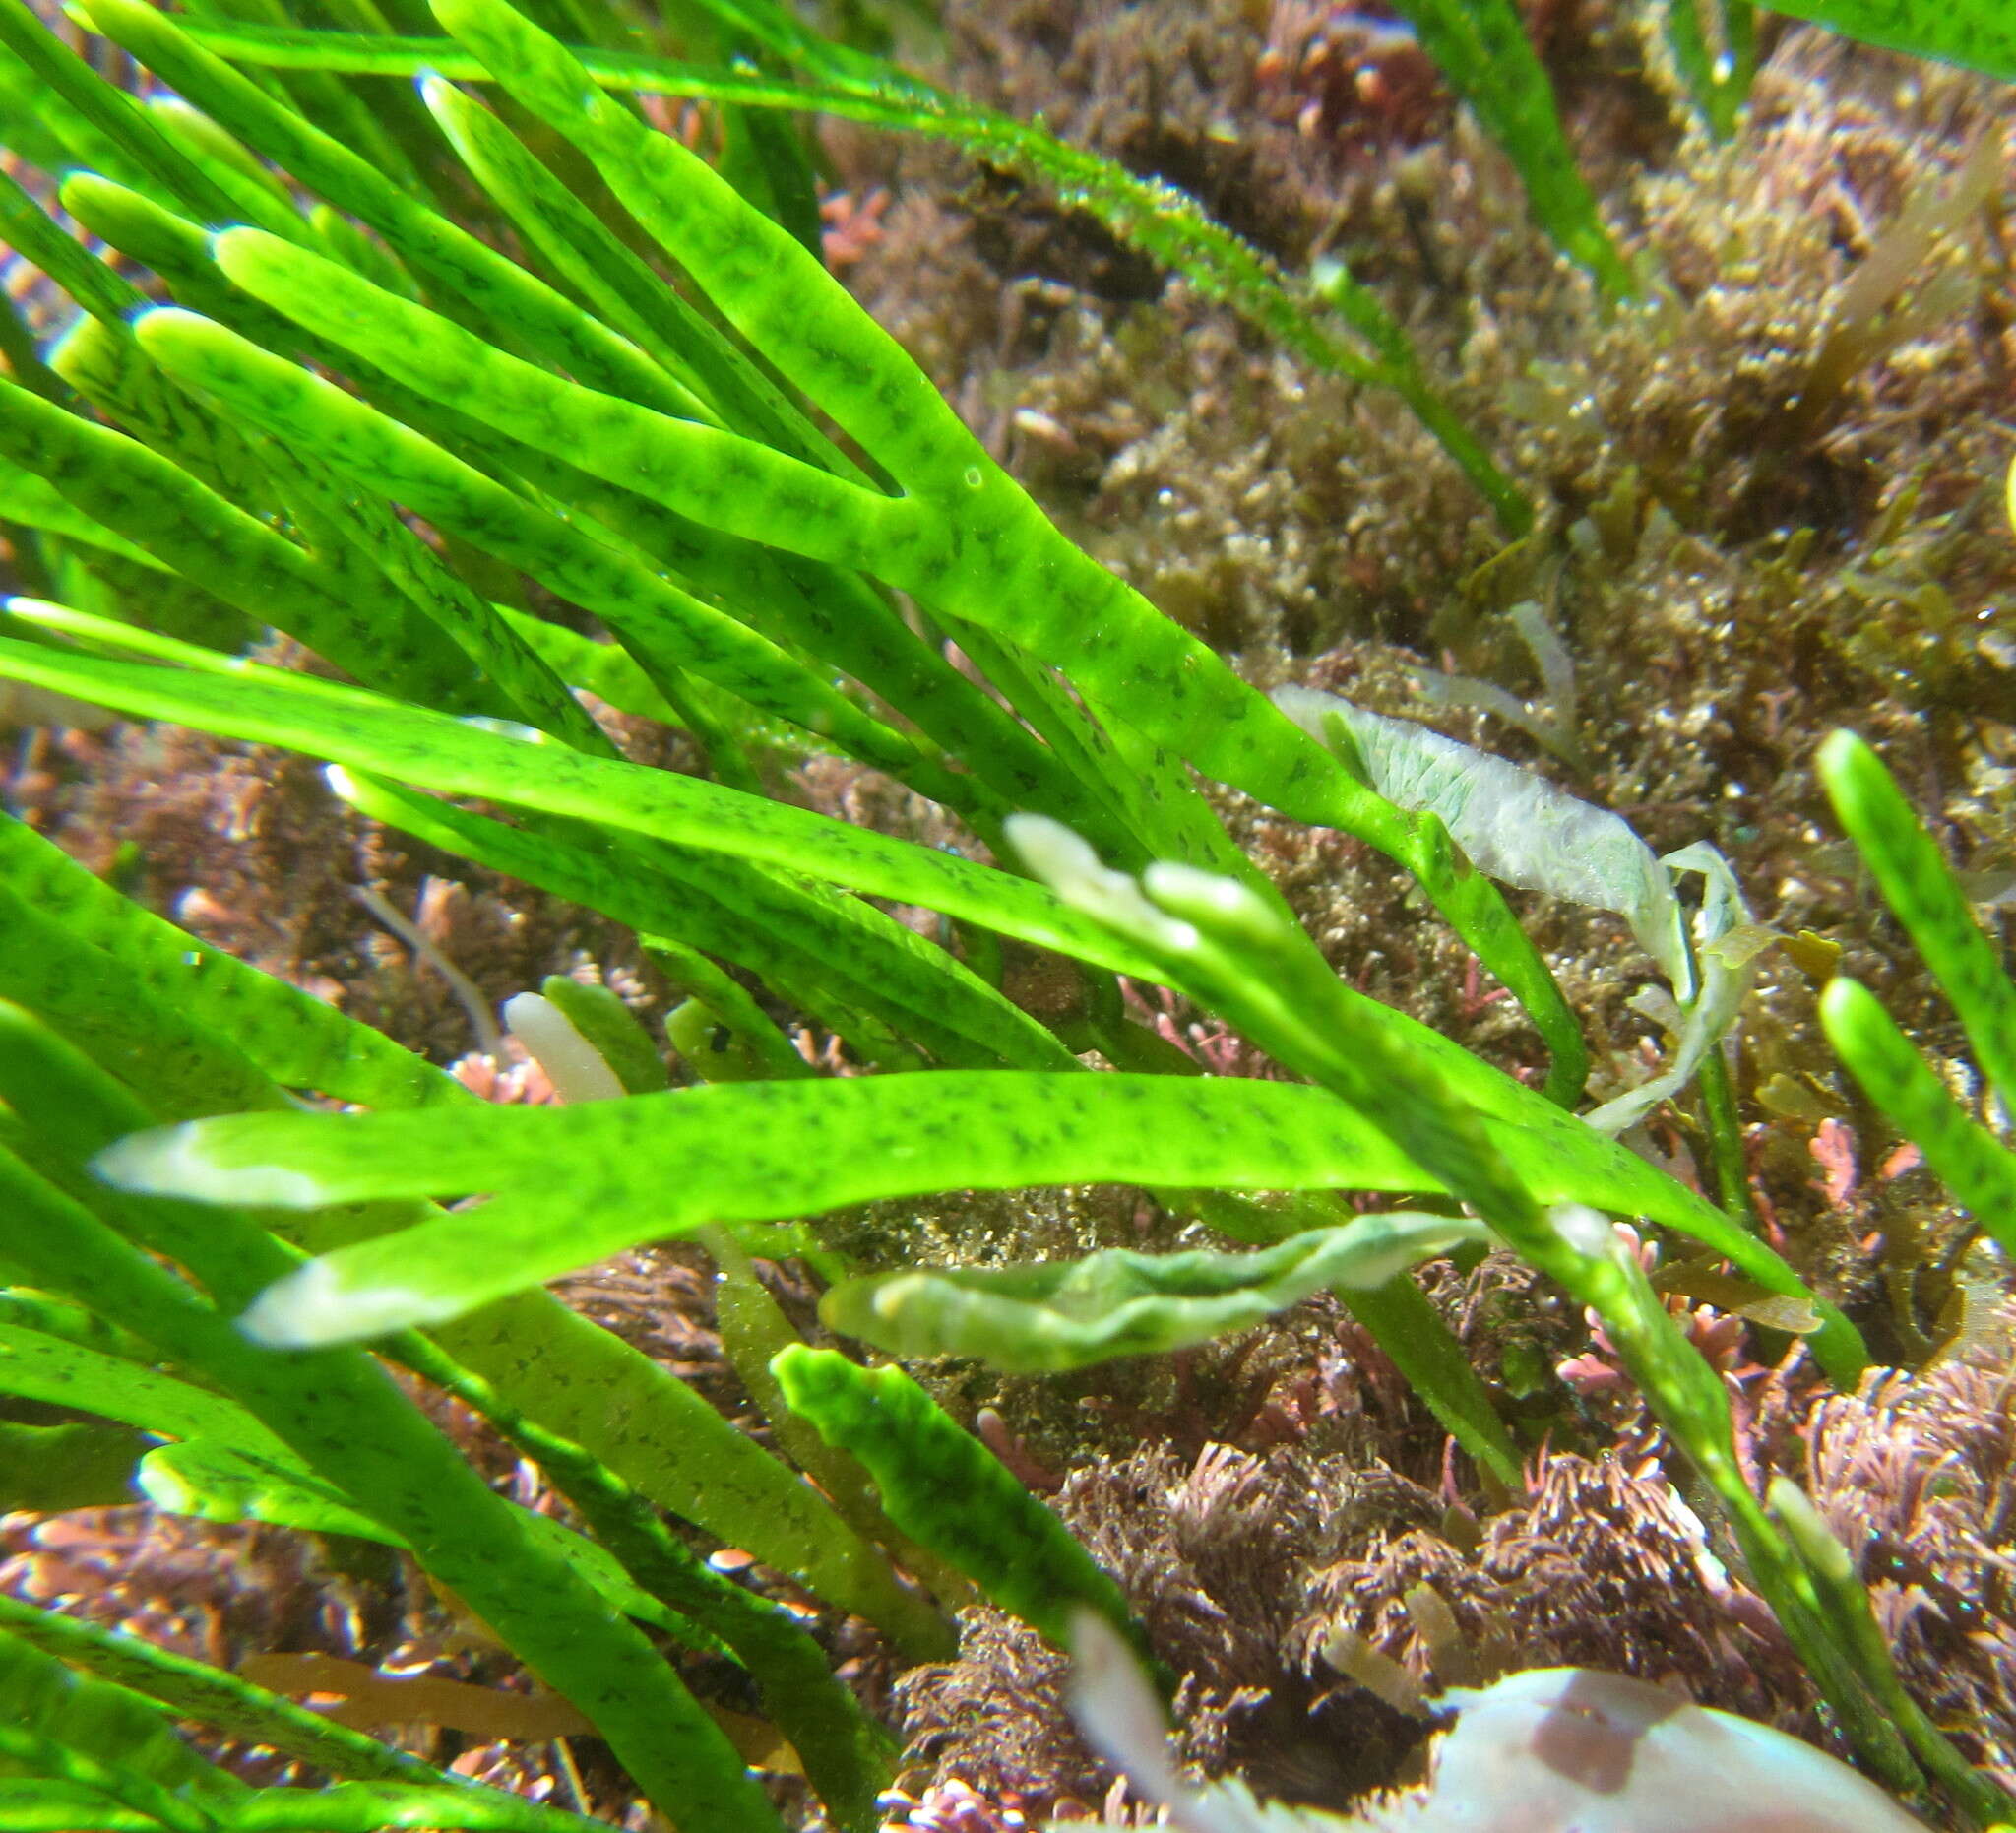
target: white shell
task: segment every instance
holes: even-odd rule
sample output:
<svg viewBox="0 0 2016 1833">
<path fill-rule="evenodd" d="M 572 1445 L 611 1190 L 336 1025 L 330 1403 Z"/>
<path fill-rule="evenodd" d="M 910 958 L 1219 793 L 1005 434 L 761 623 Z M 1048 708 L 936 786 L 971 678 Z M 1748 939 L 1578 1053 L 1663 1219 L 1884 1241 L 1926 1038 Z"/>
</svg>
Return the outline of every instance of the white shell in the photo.
<svg viewBox="0 0 2016 1833">
<path fill-rule="evenodd" d="M 1456 1729 L 1441 1741 L 1426 1795 L 1369 1818 L 1368 1826 L 1423 1833 L 1924 1833 L 1923 1825 L 1854 1770 L 1802 1740 L 1733 1715 L 1702 1708 L 1649 1683 L 1600 1671 L 1565 1668 L 1523 1672 L 1479 1691 L 1453 1690 L 1443 1698 L 1460 1712 Z"/>
<path fill-rule="evenodd" d="M 1139 1794 L 1164 1806 L 1182 1833 L 1925 1833 L 1924 1825 L 1845 1764 L 1796 1738 L 1738 1717 L 1703 1708 L 1647 1682 L 1594 1670 L 1562 1668 L 1520 1672 L 1480 1690 L 1453 1689 L 1439 1701 L 1459 1712 L 1456 1728 L 1439 1741 L 1428 1786 L 1355 1818 L 1258 1803 L 1236 1783 L 1193 1794 L 1178 1781 L 1166 1751 L 1160 1709 L 1117 1635 L 1088 1613 L 1075 1624 L 1073 1704 L 1089 1742 L 1126 1772 Z"/>
</svg>

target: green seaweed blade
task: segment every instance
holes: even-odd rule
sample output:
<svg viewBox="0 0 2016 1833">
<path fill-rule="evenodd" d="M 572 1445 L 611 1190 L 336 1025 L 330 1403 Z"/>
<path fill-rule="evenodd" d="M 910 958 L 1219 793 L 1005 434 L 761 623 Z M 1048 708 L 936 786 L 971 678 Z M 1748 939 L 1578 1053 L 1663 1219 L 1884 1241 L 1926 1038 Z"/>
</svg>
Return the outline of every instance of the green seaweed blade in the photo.
<svg viewBox="0 0 2016 1833">
<path fill-rule="evenodd" d="M 1821 25 L 1844 35 L 1892 50 L 1960 65 L 2007 80 L 2016 80 L 2016 11 L 2003 0 L 1774 0 L 1772 10 Z"/>
<path fill-rule="evenodd" d="M 2005 1103 L 2016 1106 L 2016 984 L 2002 966 L 1998 949 L 1974 918 L 1936 844 L 1919 821 L 1873 751 L 1848 731 L 1838 731 L 1823 741 L 1817 761 L 1819 774 L 1840 818 L 1876 880 L 1882 895 L 1958 1014 L 1979 1063 Z"/>
<path fill-rule="evenodd" d="M 775 1356 L 770 1366 L 790 1408 L 813 1423 L 831 1446 L 852 1454 L 870 1471 L 885 1511 L 897 1528 L 962 1570 L 997 1605 L 1022 1618 L 1060 1647 L 1068 1646 L 1068 1624 L 1074 1608 L 1090 1609 L 1149 1657 L 1148 1642 L 1121 1590 L 1060 1522 L 986 1448 L 963 1429 L 900 1367 L 864 1369 L 837 1353 L 791 1344 Z"/>
</svg>

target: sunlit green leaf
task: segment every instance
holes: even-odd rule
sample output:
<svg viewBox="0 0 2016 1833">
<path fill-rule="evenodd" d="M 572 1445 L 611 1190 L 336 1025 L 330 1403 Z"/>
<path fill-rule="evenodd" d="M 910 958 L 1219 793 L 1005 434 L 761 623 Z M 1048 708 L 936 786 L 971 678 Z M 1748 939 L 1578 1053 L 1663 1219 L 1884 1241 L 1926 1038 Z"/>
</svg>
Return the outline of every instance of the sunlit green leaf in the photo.
<svg viewBox="0 0 2016 1833">
<path fill-rule="evenodd" d="M 1959 64 L 2007 80 L 2016 80 L 2016 15 L 2000 0 L 1953 0 L 1948 4 L 1921 4 L 1919 0 L 1771 0 L 1771 10 L 1819 24 L 1851 37 L 1898 51 Z"/>
<path fill-rule="evenodd" d="M 1031 884 L 951 856 L 777 803 L 738 794 L 702 781 L 535 743 L 398 702 L 279 685 L 271 675 L 224 680 L 78 656 L 0 637 L 0 676 L 28 680 L 144 716 L 173 719 L 230 735 L 290 745 L 346 765 L 445 791 L 484 796 L 756 859 L 884 897 L 944 910 L 1038 943 L 1085 955 L 1120 972 L 1148 973 L 1142 959 Z"/>
<path fill-rule="evenodd" d="M 1221 1188 L 1436 1189 L 1439 1183 L 1366 1119 L 1320 1091 L 1273 1082 L 1153 1077 L 943 1072 L 926 1077 L 723 1085 L 568 1108 L 473 1108 L 451 1115 L 254 1115 L 198 1122 L 125 1141 L 99 1162 L 103 1173 L 132 1187 L 218 1201 L 311 1206 L 375 1198 L 502 1191 L 497 1201 L 337 1251 L 263 1298 L 257 1324 L 280 1341 L 340 1340 L 462 1312 L 637 1242 L 708 1221 L 761 1221 L 934 1189 L 1109 1181 Z M 1626 1214 L 1649 1214 L 1698 1235 L 1731 1233 L 1718 1214 L 1647 1165 L 1531 1095 L 1533 1125 L 1480 1115 L 1478 1125 L 1543 1203 L 1579 1199 Z M 1752 1245 L 1764 1277 L 1787 1278 L 1775 1259 Z"/>
</svg>

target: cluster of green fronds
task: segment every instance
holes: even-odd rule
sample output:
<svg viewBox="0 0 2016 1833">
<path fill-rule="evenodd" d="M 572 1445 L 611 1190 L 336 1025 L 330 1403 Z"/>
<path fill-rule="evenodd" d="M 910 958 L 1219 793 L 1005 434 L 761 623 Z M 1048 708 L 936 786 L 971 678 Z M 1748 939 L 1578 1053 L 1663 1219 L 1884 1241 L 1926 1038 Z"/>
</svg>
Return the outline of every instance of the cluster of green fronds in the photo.
<svg viewBox="0 0 2016 1833">
<path fill-rule="evenodd" d="M 435 0 L 442 67 L 483 82 L 498 109 L 439 75 L 388 101 L 331 67 L 244 74 L 245 34 L 126 0 L 92 0 L 91 20 L 180 97 L 142 106 L 0 0 L 23 155 L 65 167 L 64 211 L 132 265 L 119 273 L 14 195 L 6 233 L 82 313 L 48 349 L 14 323 L 0 398 L 0 507 L 38 585 L 0 614 L 0 677 L 326 761 L 332 792 L 393 827 L 628 924 L 706 1014 L 693 1086 L 677 1088 L 621 1005 L 553 986 L 545 1026 L 598 1099 L 550 1108 L 491 1107 L 382 1035 L 177 931 L 13 820 L 0 821 L 0 1391 L 110 1423 L 37 1506 L 83 1505 L 132 1485 L 163 1509 L 364 1536 L 404 1549 L 596 1725 L 644 1794 L 690 1833 L 755 1833 L 775 1816 L 666 1648 L 738 1662 L 837 1826 L 868 1827 L 891 1754 L 800 1626 L 698 1561 L 667 1516 L 742 1548 L 923 1660 L 946 1652 L 961 1577 L 1050 1632 L 1073 1603 L 1125 1621 L 1112 1583 L 906 1377 L 806 1350 L 747 1271 L 748 1256 L 804 1253 L 828 1280 L 833 1324 L 889 1353 L 955 1352 L 1034 1370 L 1200 1342 L 1335 1289 L 1491 1483 L 1517 1482 L 1521 1448 L 1410 1268 L 1422 1257 L 1507 1245 L 1598 1315 L 1865 1762 L 1900 1791 L 1936 1780 L 1970 1816 L 2004 1807 L 1900 1692 L 1832 1542 L 1743 1479 L 1725 1391 L 1606 1219 L 1644 1220 L 1722 1259 L 1843 1385 L 1864 1364 L 1856 1330 L 1741 1223 L 1618 1144 L 1615 1130 L 1718 1062 L 1751 946 L 1728 867 L 1700 849 L 1658 861 L 1625 826 L 1504 764 L 1315 695 L 1276 706 L 1061 536 L 793 232 L 794 153 L 734 111 L 719 166 L 656 131 L 578 55 L 503 0 Z M 0 1824 L 132 1828 L 557 1825 L 565 1816 L 464 1787 L 226 1676 L 10 1608 L 0 1657 L 31 1716 L 0 1728 Z M 1382 852 L 1517 997 L 1552 1055 L 1541 1090 L 1348 987 L 1226 833 L 1192 772 Z M 1145 1184 L 1244 1250 L 863 1276 L 821 1232 L 822 1215 L 871 1199 L 1092 1181 Z M 634 1244 L 686 1233 L 718 1253 L 725 1351 L 816 1489 L 662 1369 L 541 1292 L 542 1282 Z M 1572 1015 L 1492 876 L 1621 913 L 1673 988 L 1675 1063 L 1637 1097 L 1578 1118 L 1586 1050 Z M 851 758 L 934 801 L 1004 863 L 988 865 L 773 800 L 765 790 L 809 754 Z M 459 1397 L 544 1471 L 587 1528 L 578 1535 L 494 1494 L 387 1374 L 391 1362 Z M 1173 989 L 1228 1023 L 1294 1081 L 1209 1078 L 1125 1015 L 1120 975 Z M 153 1732 L 189 1713 L 358 1779 L 327 1793 L 247 1790 Z M 1059 956 L 1080 988 L 1069 1018 L 1036 1018 L 1002 991 L 1002 938 Z M 628 762 L 580 692 L 689 735 L 694 775 Z M 816 1075 L 781 1029 L 787 1016 L 836 1036 L 867 1075 Z M 782 27 L 766 50 L 843 88 L 858 66 Z M 282 631 L 347 678 L 272 666 L 249 652 Z M 887 916 L 878 899 L 942 913 L 937 943 Z M 1691 924 L 1672 888 L 1682 870 L 1710 885 Z M 1406 1199 L 1355 1217 L 1343 1191 Z"/>
<path fill-rule="evenodd" d="M 767 52 L 777 70 L 710 65 L 634 50 L 583 45 L 580 63 L 603 90 L 705 99 L 750 118 L 750 111 L 815 112 L 948 141 L 996 169 L 1051 187 L 1067 205 L 1095 216 L 1121 239 L 1185 276 L 1205 297 L 1222 300 L 1314 367 L 1398 393 L 1484 497 L 1509 535 L 1532 527 L 1532 507 L 1428 382 L 1407 334 L 1374 294 L 1332 261 L 1315 295 L 1289 284 L 1268 258 L 1216 221 L 1180 189 L 1057 139 L 1042 127 L 970 102 L 858 51 L 844 51 L 806 32 L 780 8 L 722 9 Z M 190 22 L 195 42 L 251 67 L 344 75 L 481 80 L 488 74 L 480 60 L 451 38 L 291 29 L 220 17 Z M 1318 300 L 1336 311 L 1357 344 L 1348 341 L 1317 307 Z"/>
</svg>

